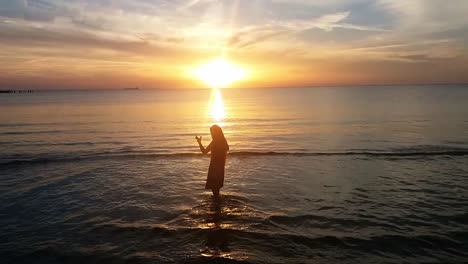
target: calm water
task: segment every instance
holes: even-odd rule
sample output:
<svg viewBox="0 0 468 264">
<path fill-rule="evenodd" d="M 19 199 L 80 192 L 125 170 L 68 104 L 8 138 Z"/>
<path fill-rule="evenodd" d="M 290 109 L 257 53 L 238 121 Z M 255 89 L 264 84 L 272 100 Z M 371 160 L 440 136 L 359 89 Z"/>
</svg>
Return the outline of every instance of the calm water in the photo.
<svg viewBox="0 0 468 264">
<path fill-rule="evenodd" d="M 211 115 L 210 90 L 170 91 L 71 91 L 0 95 L 0 256 L 3 261 L 17 263 L 210 263 L 423 263 L 431 262 L 468 263 L 468 86 L 401 86 L 397 87 L 375 87 L 249 90 L 222 90 L 225 117 L 220 123 L 232 148 L 226 166 L 226 179 L 221 202 L 215 203 L 203 188 L 210 158 L 199 154 L 194 135 L 203 135 L 205 145 L 209 143 L 209 126 L 215 123 Z"/>
</svg>

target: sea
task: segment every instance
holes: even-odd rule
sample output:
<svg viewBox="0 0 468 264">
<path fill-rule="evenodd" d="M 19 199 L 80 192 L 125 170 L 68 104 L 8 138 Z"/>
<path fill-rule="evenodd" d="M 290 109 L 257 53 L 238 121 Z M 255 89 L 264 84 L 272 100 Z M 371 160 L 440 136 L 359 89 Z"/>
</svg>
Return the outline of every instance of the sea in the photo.
<svg viewBox="0 0 468 264">
<path fill-rule="evenodd" d="M 159 90 L 155 89 L 46 91 L 0 94 L 0 263 L 376 263 L 468 263 L 468 85 L 402 85 L 385 86 L 242 89 Z M 205 146 L 211 141 L 209 129 L 214 123 L 222 127 L 230 147 L 227 159 L 225 180 L 219 200 L 213 199 L 210 190 L 204 189 L 210 158 L 200 153 L 195 136 L 202 136 Z"/>
</svg>

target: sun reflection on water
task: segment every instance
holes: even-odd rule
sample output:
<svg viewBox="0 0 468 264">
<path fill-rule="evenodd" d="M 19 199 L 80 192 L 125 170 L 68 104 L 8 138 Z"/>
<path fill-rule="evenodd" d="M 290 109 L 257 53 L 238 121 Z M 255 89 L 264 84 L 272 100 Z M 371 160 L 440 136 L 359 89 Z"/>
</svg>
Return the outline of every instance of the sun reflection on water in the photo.
<svg viewBox="0 0 468 264">
<path fill-rule="evenodd" d="M 201 233 L 205 236 L 204 242 L 199 250 L 201 256 L 209 258 L 215 258 L 224 259 L 229 259 L 239 261 L 243 261 L 249 258 L 245 251 L 231 248 L 231 243 L 233 238 L 233 234 L 244 231 L 249 228 L 247 219 L 256 215 L 254 212 L 234 196 L 225 193 L 219 200 L 211 198 L 200 201 L 200 204 L 189 210 L 188 226 L 204 231 Z"/>
<path fill-rule="evenodd" d="M 213 89 L 212 97 L 210 105 L 210 114 L 213 119 L 217 122 L 221 122 L 226 116 L 223 100 L 221 92 L 219 89 Z"/>
</svg>

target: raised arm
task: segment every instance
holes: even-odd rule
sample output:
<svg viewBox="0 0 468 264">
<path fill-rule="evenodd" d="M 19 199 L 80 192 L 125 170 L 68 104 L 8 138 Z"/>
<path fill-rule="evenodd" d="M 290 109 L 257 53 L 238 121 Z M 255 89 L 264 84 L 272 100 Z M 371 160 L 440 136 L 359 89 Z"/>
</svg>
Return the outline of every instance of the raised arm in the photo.
<svg viewBox="0 0 468 264">
<path fill-rule="evenodd" d="M 211 142 L 205 149 L 205 146 L 204 148 L 201 142 L 202 140 L 202 136 L 199 137 L 197 136 L 195 137 L 199 145 L 199 147 L 202 153 L 205 154 L 209 153 L 211 149 Z"/>
</svg>

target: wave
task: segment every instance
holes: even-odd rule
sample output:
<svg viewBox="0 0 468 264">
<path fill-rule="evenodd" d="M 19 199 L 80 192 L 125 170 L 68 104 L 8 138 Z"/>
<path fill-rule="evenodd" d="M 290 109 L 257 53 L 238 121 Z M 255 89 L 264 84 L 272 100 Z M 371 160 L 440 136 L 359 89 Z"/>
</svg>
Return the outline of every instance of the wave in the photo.
<svg viewBox="0 0 468 264">
<path fill-rule="evenodd" d="M 0 135 L 21 135 L 38 134 L 43 134 L 62 133 L 65 131 L 61 130 L 46 130 L 44 131 L 18 131 L 4 132 L 0 133 Z"/>
<path fill-rule="evenodd" d="M 122 259 L 108 259 L 111 255 L 110 249 L 103 246 L 99 255 L 91 254 L 86 254 L 86 248 L 74 247 L 74 251 L 65 251 L 59 247 L 49 247 L 37 250 L 29 254 L 24 254 L 22 260 L 31 260 L 39 258 L 44 261 L 59 257 L 71 261 L 81 262 L 92 261 L 108 263 L 114 263 L 118 260 L 127 260 L 127 262 L 148 263 L 154 262 L 165 263 L 265 263 L 265 254 L 258 255 L 254 252 L 270 251 L 277 259 L 267 263 L 283 263 L 284 258 L 301 262 L 307 261 L 307 255 L 292 256 L 290 252 L 300 249 L 306 254 L 312 254 L 320 250 L 321 254 L 328 256 L 333 260 L 337 250 L 346 253 L 362 254 L 368 257 L 376 258 L 385 263 L 390 254 L 403 260 L 407 257 L 437 257 L 442 253 L 452 260 L 466 257 L 463 241 L 466 237 L 466 231 L 461 234 L 460 240 L 450 238 L 453 234 L 443 235 L 421 234 L 382 234 L 367 236 L 357 233 L 342 235 L 320 235 L 294 232 L 286 233 L 282 231 L 274 232 L 265 232 L 261 230 L 243 230 L 226 228 L 220 229 L 209 229 L 178 227 L 173 228 L 158 226 L 108 224 L 84 230 L 82 236 L 97 236 L 114 246 L 113 252 L 117 251 Z M 238 247 L 248 248 L 252 254 L 249 260 L 231 258 L 215 257 L 210 258 L 192 255 L 190 249 L 196 248 L 200 249 L 200 243 L 216 249 L 227 248 L 226 252 L 235 254 Z M 134 255 L 127 248 L 131 246 L 144 253 L 154 248 L 158 249 L 158 255 L 142 254 L 143 258 L 133 259 Z M 145 247 L 149 243 L 152 247 Z M 144 241 L 139 243 L 135 241 Z"/>
<path fill-rule="evenodd" d="M 14 165 L 26 163 L 41 163 L 60 162 L 86 160 L 109 159 L 115 159 L 154 158 L 163 158 L 206 157 L 210 156 L 197 153 L 192 152 L 170 153 L 149 153 L 146 151 L 124 150 L 123 151 L 107 152 L 102 152 L 78 155 L 63 154 L 51 155 L 43 157 L 19 156 L 7 157 L 0 160 L 0 165 Z M 404 151 L 391 151 L 385 152 L 363 151 L 324 152 L 280 152 L 268 151 L 264 152 L 258 151 L 244 151 L 230 152 L 227 156 L 236 157 L 249 157 L 272 156 L 312 157 L 315 156 L 353 156 L 368 157 L 397 158 L 439 156 L 464 156 L 468 155 L 468 149 L 448 149 L 444 150 L 438 150 L 432 151 L 428 150 Z"/>
<path fill-rule="evenodd" d="M 456 150 L 434 151 L 420 151 L 398 152 L 383 152 L 361 151 L 355 151 L 333 152 L 252 152 L 244 151 L 229 153 L 230 156 L 403 156 L 437 156 L 444 155 L 455 156 L 459 156 L 468 155 L 468 149 Z"/>
<path fill-rule="evenodd" d="M 448 232 L 444 235 L 414 233 L 404 234 L 376 234 L 367 236 L 358 232 L 339 235 L 330 228 L 330 234 L 323 235 L 304 232 L 292 232 L 286 233 L 281 230 L 267 232 L 258 229 L 250 230 L 243 230 L 226 228 L 208 229 L 181 227 L 168 227 L 155 225 L 123 224 L 114 223 L 95 226 L 83 226 L 75 236 L 88 243 L 84 244 L 75 239 L 53 239 L 9 249 L 3 251 L 2 256 L 13 263 L 175 263 L 185 263 L 189 264 L 212 263 L 309 263 L 312 256 L 319 256 L 332 263 L 343 263 L 343 256 L 358 256 L 362 259 L 372 259 L 378 262 L 409 262 L 417 258 L 447 260 L 441 262 L 462 262 L 467 256 L 464 246 L 467 236 L 466 232 Z M 221 255 L 203 256 L 205 247 L 226 254 L 226 258 Z"/>
</svg>

